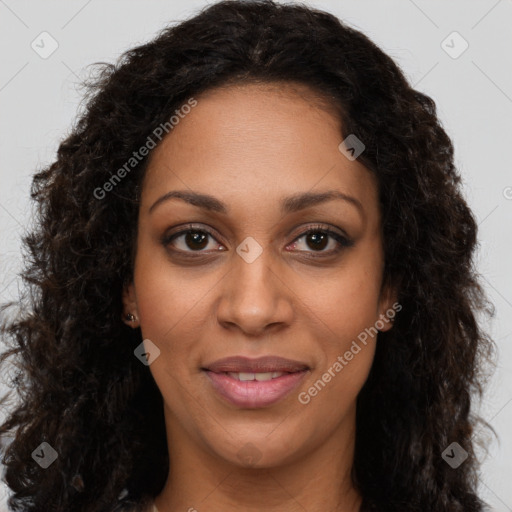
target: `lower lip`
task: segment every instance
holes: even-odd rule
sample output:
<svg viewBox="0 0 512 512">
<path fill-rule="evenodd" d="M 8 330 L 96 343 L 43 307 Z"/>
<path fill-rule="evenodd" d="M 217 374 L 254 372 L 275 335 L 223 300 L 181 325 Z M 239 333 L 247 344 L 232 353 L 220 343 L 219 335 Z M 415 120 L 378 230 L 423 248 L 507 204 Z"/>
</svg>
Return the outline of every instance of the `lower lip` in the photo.
<svg viewBox="0 0 512 512">
<path fill-rule="evenodd" d="M 215 390 L 230 403 L 236 406 L 246 408 L 259 408 L 269 406 L 277 402 L 282 399 L 298 386 L 301 381 L 308 371 L 306 370 L 299 372 L 286 374 L 268 381 L 240 381 L 231 377 L 224 373 L 216 373 L 209 371 L 205 371 Z"/>
</svg>

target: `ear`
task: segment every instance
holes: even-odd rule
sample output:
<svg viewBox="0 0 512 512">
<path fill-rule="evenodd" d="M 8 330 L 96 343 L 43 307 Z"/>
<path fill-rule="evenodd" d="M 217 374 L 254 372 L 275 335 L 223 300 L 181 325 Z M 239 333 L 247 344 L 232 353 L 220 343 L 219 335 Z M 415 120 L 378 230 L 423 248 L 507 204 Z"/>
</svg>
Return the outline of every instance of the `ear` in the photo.
<svg viewBox="0 0 512 512">
<path fill-rule="evenodd" d="M 123 287 L 122 297 L 123 307 L 123 314 L 122 319 L 125 324 L 129 326 L 134 328 L 139 327 L 139 317 L 136 298 L 135 289 L 133 281 Z M 129 314 L 133 315 L 134 319 L 130 320 L 128 317 Z"/>
<path fill-rule="evenodd" d="M 398 301 L 398 296 L 397 287 L 393 285 L 386 280 L 383 284 L 379 298 L 378 307 L 379 322 L 378 323 L 380 332 L 384 332 L 389 330 L 392 328 L 394 319 L 396 315 L 402 308 Z M 382 328 L 379 326 L 383 324 Z"/>
</svg>

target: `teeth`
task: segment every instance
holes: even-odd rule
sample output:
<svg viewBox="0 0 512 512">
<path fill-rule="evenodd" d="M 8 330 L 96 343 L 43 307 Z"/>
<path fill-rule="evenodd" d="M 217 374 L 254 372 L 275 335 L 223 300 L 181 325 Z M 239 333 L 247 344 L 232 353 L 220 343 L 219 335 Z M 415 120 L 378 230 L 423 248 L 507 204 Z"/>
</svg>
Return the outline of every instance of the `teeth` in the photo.
<svg viewBox="0 0 512 512">
<path fill-rule="evenodd" d="M 227 372 L 228 375 L 237 380 L 244 381 L 250 381 L 254 380 L 261 381 L 266 381 L 282 376 L 287 372 L 269 372 L 261 373 L 239 372 Z"/>
</svg>

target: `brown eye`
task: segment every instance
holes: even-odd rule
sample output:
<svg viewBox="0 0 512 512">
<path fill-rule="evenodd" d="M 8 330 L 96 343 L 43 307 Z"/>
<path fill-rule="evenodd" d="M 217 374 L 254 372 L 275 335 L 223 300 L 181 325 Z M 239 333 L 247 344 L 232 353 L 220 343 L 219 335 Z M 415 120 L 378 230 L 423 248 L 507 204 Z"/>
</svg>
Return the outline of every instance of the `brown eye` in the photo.
<svg viewBox="0 0 512 512">
<path fill-rule="evenodd" d="M 172 235 L 168 237 L 164 241 L 164 245 L 173 245 L 178 251 L 191 252 L 199 252 L 208 247 L 208 239 L 213 237 L 208 231 L 193 229 L 189 229 Z"/>
<path fill-rule="evenodd" d="M 295 239 L 292 245 L 293 249 L 298 250 L 298 252 L 315 253 L 320 253 L 319 256 L 336 254 L 344 248 L 353 246 L 355 244 L 346 237 L 330 229 L 320 226 L 318 227 L 312 227 Z M 330 249 L 324 250 L 331 245 Z M 304 239 L 303 243 L 299 242 Z M 304 246 L 304 250 L 300 248 Z"/>
<path fill-rule="evenodd" d="M 184 241 L 187 246 L 192 249 L 204 249 L 207 244 L 208 234 L 203 232 L 198 232 L 188 231 L 185 235 Z"/>
<path fill-rule="evenodd" d="M 323 250 L 328 244 L 329 235 L 323 233 L 315 232 L 307 235 L 306 238 L 308 244 L 308 245 L 316 250 Z"/>
<path fill-rule="evenodd" d="M 167 245 L 171 244 L 175 245 L 182 245 L 177 249 L 184 251 L 190 250 L 195 252 L 204 250 L 208 245 L 208 239 L 211 235 L 205 231 L 193 231 L 189 230 L 187 231 L 182 231 L 176 234 L 169 238 Z M 175 243 L 181 239 L 182 239 L 182 244 L 178 244 Z"/>
</svg>

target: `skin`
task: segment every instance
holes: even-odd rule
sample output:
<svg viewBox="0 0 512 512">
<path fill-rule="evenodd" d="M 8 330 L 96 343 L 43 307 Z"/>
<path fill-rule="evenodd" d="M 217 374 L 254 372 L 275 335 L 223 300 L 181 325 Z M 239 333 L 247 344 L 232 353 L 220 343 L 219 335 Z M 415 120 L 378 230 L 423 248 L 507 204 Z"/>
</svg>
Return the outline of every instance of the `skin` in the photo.
<svg viewBox="0 0 512 512">
<path fill-rule="evenodd" d="M 374 357 L 376 336 L 365 346 L 308 404 L 299 403 L 298 394 L 308 390 L 350 347 L 359 334 L 384 316 L 396 300 L 395 291 L 383 286 L 383 254 L 376 178 L 358 160 L 350 161 L 337 148 L 343 138 L 339 119 L 325 108 L 309 89 L 298 85 L 243 85 L 214 89 L 196 98 L 198 102 L 153 151 L 142 187 L 133 282 L 123 290 L 124 311 L 136 315 L 136 322 L 126 322 L 157 346 L 161 354 L 148 366 L 163 396 L 171 468 L 164 488 L 155 502 L 159 512 L 189 511 L 329 511 L 358 512 L 362 498 L 349 478 L 354 453 L 356 398 L 368 375 Z M 220 358 L 237 355 L 252 357 L 276 355 L 304 362 L 311 368 L 300 386 L 278 403 L 264 408 L 244 409 L 231 405 L 215 392 L 201 367 Z M 356 198 L 362 205 L 361 211 L 349 201 L 331 200 L 283 216 L 279 208 L 281 199 L 298 193 L 336 190 Z M 175 189 L 209 194 L 227 204 L 228 214 L 207 211 L 177 198 L 162 202 L 150 214 L 149 209 L 158 198 Z M 339 244 L 331 236 L 319 249 L 304 232 L 316 223 L 346 235 L 354 244 L 329 255 Z M 182 231 L 190 221 L 213 234 L 201 243 L 180 236 L 165 247 L 160 240 L 165 233 Z M 261 255 L 248 264 L 235 250 L 248 237 L 253 237 L 263 249 Z M 205 255 L 191 262 L 186 256 L 202 251 Z M 255 454 L 252 462 L 240 456 L 248 450 Z M 312 261 L 306 258 L 310 255 L 324 255 Z M 386 322 L 381 332 L 393 325 Z"/>
</svg>

